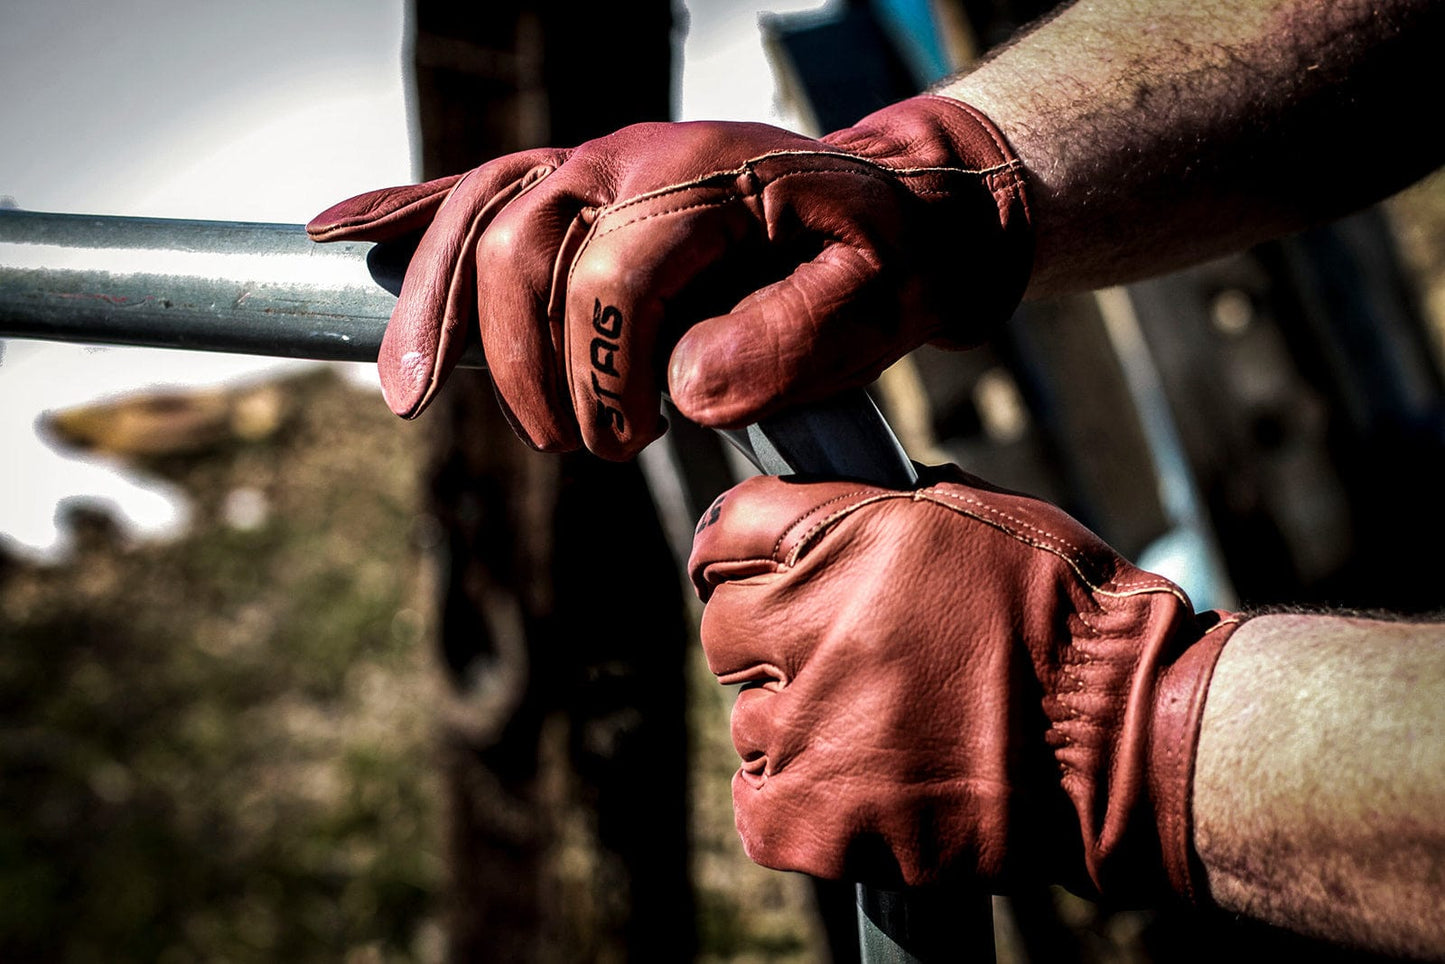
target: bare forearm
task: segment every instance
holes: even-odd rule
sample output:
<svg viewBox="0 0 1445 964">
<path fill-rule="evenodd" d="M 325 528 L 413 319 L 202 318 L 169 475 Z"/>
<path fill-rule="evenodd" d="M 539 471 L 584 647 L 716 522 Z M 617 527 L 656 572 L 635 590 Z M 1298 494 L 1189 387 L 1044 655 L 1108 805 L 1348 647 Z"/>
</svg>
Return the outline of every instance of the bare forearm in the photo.
<svg viewBox="0 0 1445 964">
<path fill-rule="evenodd" d="M 1204 713 L 1194 784 L 1195 841 L 1214 899 L 1224 908 L 1299 931 L 1374 950 L 1417 957 L 1445 958 L 1445 737 L 1445 626 L 1315 616 L 1273 615 L 1250 619 L 1230 640 L 1215 671 Z"/>
<path fill-rule="evenodd" d="M 1436 85 L 1436 44 L 1445 32 L 1445 3 L 1418 0 L 1082 0 L 977 69 L 939 90 L 978 106 L 1000 126 L 1028 170 L 1038 245 L 1031 295 L 1038 296 L 1092 288 L 1154 274 L 1328 219 L 1388 195 L 1444 161 L 1440 128 L 1416 98 Z"/>
</svg>

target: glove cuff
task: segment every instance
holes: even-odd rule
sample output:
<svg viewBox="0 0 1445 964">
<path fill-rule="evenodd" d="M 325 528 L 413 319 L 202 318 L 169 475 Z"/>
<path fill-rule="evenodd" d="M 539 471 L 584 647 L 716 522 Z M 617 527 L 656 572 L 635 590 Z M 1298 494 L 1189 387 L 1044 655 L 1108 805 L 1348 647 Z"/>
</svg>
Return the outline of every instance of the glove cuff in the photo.
<svg viewBox="0 0 1445 964">
<path fill-rule="evenodd" d="M 1216 621 L 1160 675 L 1156 685 L 1148 757 L 1148 787 L 1155 815 L 1164 874 L 1173 891 L 1194 905 L 1205 901 L 1209 890 L 1193 842 L 1192 797 L 1194 769 L 1204 705 L 1215 665 L 1226 642 L 1242 621 L 1238 615 L 1215 612 Z"/>
<path fill-rule="evenodd" d="M 969 347 L 982 341 L 978 319 L 1005 321 L 1021 301 L 1033 265 L 1034 237 L 1023 165 L 997 127 L 983 112 L 957 99 L 926 93 L 901 101 L 868 115 L 849 128 L 825 136 L 822 141 L 889 169 L 920 198 L 937 205 L 941 214 L 927 246 L 952 263 L 939 266 L 954 273 L 968 267 L 989 280 L 986 290 L 969 292 L 966 318 L 932 334 L 931 342 L 945 348 Z M 961 250 L 948 243 L 962 224 L 975 224 L 996 216 L 997 233 L 971 235 L 968 248 Z"/>
<path fill-rule="evenodd" d="M 967 103 L 941 95 L 925 94 L 906 102 L 920 111 L 926 111 L 947 134 L 959 159 L 966 165 L 977 171 L 998 205 L 1000 223 L 1006 232 L 1015 231 L 1027 236 L 1017 239 L 1027 242 L 1026 266 L 1031 267 L 1032 255 L 1031 213 L 1023 166 L 1000 130 L 985 114 Z"/>
</svg>

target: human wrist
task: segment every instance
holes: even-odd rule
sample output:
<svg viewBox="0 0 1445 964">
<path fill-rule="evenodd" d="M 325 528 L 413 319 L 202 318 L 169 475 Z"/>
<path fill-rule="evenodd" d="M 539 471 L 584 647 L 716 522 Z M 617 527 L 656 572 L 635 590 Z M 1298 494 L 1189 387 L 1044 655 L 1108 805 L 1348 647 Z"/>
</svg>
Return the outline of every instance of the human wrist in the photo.
<svg viewBox="0 0 1445 964">
<path fill-rule="evenodd" d="M 1435 820 L 1445 809 L 1445 622 L 1288 610 L 1254 615 L 1235 632 L 1214 670 L 1201 725 L 1192 791 L 1194 844 L 1208 879 L 1210 900 L 1223 911 L 1403 959 L 1439 959 L 1445 944 L 1445 918 L 1440 913 L 1439 881 L 1445 874 L 1445 854 Z"/>
</svg>

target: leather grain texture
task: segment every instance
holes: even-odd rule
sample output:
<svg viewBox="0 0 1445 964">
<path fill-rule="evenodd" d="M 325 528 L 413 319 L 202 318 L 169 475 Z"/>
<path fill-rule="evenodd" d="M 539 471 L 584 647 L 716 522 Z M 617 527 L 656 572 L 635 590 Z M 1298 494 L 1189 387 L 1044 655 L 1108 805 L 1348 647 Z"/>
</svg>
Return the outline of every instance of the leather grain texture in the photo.
<svg viewBox="0 0 1445 964">
<path fill-rule="evenodd" d="M 981 881 L 999 888 L 1041 878 L 1128 899 L 1168 886 L 1187 896 L 1189 779 L 1207 677 L 1233 621 L 1195 614 L 1182 590 L 1161 576 L 1139 570 L 1064 512 L 1040 500 L 994 488 L 951 467 L 931 470 L 924 486 L 905 492 L 846 482 L 808 483 L 760 476 L 725 493 L 698 528 L 689 573 L 706 605 L 701 635 L 710 667 L 722 683 L 744 684 L 733 713 L 733 739 L 742 761 L 732 787 L 738 827 L 749 855 L 766 866 L 886 885 Z"/>
<path fill-rule="evenodd" d="M 315 240 L 382 239 L 423 232 L 378 360 L 385 394 L 396 413 L 413 418 L 432 401 L 473 331 L 479 332 L 498 393 L 522 438 L 543 451 L 586 447 L 607 458 L 629 458 L 662 432 L 658 398 L 666 387 L 683 413 L 706 426 L 731 427 L 871 381 L 899 356 L 928 341 L 958 347 L 977 343 L 1012 312 L 1026 284 L 1033 256 L 1022 170 L 998 131 L 978 111 L 948 98 L 925 95 L 886 108 L 841 131 L 816 140 L 762 124 L 719 122 L 634 125 L 570 149 L 539 149 L 500 157 L 460 177 L 366 193 L 328 208 L 307 226 Z"/>
</svg>

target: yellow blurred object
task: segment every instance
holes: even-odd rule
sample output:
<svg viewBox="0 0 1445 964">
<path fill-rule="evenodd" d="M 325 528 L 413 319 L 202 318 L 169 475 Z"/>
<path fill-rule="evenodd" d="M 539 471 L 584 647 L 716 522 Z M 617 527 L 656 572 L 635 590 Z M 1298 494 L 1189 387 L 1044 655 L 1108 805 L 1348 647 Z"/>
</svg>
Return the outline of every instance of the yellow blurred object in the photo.
<svg viewBox="0 0 1445 964">
<path fill-rule="evenodd" d="M 272 383 L 236 389 L 154 393 L 51 412 L 42 417 L 45 430 L 63 443 L 74 448 L 123 456 L 159 456 L 197 452 L 232 439 L 254 442 L 269 437 L 282 425 L 286 412 L 285 396 L 280 387 Z"/>
</svg>

